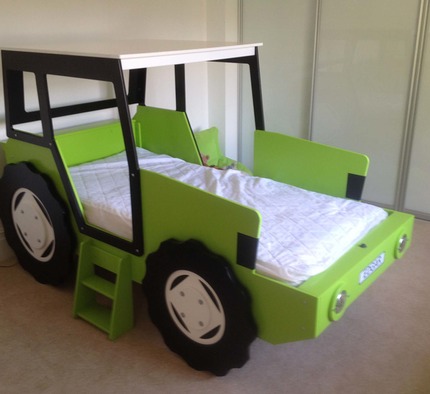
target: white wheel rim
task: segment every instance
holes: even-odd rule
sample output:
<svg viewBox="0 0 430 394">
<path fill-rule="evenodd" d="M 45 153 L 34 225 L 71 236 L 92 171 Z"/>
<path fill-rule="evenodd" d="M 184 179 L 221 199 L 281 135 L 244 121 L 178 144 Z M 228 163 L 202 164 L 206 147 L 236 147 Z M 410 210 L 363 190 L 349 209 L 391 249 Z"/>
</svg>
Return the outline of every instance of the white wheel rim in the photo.
<svg viewBox="0 0 430 394">
<path fill-rule="evenodd" d="M 165 295 L 169 313 L 175 324 L 188 338 L 200 344 L 209 345 L 216 343 L 222 338 L 225 330 L 225 314 L 221 303 L 217 295 L 211 286 L 202 278 L 198 275 L 190 271 L 184 270 L 178 270 L 171 274 L 166 284 L 165 291 Z"/>
<path fill-rule="evenodd" d="M 28 253 L 40 262 L 45 262 L 50 260 L 55 250 L 55 235 L 51 220 L 44 206 L 37 196 L 31 191 L 25 188 L 20 188 L 14 194 L 12 201 L 12 216 L 15 228 L 22 245 L 24 246 Z"/>
</svg>

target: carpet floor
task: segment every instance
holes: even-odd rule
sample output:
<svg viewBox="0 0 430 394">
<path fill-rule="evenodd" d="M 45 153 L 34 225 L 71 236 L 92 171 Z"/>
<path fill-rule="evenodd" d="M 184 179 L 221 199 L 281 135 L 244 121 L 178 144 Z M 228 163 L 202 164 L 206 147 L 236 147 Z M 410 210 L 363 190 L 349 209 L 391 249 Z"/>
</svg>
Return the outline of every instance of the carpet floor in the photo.
<svg viewBox="0 0 430 394">
<path fill-rule="evenodd" d="M 395 394 L 430 393 L 430 286 L 426 282 L 430 277 L 430 222 L 416 221 L 412 246 L 403 259 L 395 264 L 351 306 L 340 321 L 333 324 L 317 339 L 274 346 L 258 339 L 251 345 L 251 359 L 243 368 L 232 370 L 226 377 L 217 377 L 190 369 L 181 359 L 166 348 L 159 334 L 148 318 L 145 302 L 140 287 L 135 288 L 136 327 L 116 340 L 111 342 L 105 334 L 84 321 L 72 318 L 73 284 L 57 287 L 45 286 L 36 282 L 17 264 L 0 269 L 0 394 L 51 393 L 224 393 L 286 393 L 323 394 L 386 393 Z"/>
</svg>

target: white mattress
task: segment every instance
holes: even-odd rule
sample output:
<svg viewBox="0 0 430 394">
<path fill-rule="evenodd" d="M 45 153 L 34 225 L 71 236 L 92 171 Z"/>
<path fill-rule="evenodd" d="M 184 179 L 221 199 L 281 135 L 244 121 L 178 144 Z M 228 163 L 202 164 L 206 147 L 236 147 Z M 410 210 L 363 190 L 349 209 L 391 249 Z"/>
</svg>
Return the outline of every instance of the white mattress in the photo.
<svg viewBox="0 0 430 394">
<path fill-rule="evenodd" d="M 169 176 L 183 182 L 257 209 L 262 215 L 262 225 L 257 256 L 256 269 L 260 273 L 286 281 L 293 285 L 298 285 L 310 277 L 324 271 L 361 239 L 367 232 L 387 217 L 387 213 L 383 209 L 367 204 L 351 200 L 333 197 L 305 190 L 264 178 L 254 177 L 235 170 L 224 171 L 192 164 L 164 155 L 157 155 L 138 147 L 139 166 L 142 168 Z M 124 152 L 110 157 L 70 168 L 70 172 L 83 205 L 88 222 L 126 238 L 132 239 L 130 198 L 127 163 Z"/>
</svg>

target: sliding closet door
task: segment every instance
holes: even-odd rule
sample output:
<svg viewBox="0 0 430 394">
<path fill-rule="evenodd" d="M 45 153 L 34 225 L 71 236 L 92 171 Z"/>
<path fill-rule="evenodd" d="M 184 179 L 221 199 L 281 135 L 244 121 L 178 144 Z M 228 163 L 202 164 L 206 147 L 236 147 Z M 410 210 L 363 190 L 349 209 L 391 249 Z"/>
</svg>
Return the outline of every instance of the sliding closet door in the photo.
<svg viewBox="0 0 430 394">
<path fill-rule="evenodd" d="M 401 148 L 404 136 L 405 121 L 413 59 L 416 30 L 420 0 L 321 0 L 317 58 L 315 78 L 314 103 L 312 118 L 312 138 L 316 141 L 362 152 L 370 156 L 371 164 L 363 198 L 387 206 L 394 206 L 401 155 Z"/>
<path fill-rule="evenodd" d="M 404 208 L 415 213 L 423 218 L 430 219 L 430 118 L 430 38 L 429 29 L 427 28 L 426 42 L 424 51 L 419 92 L 416 109 L 416 115 L 409 169 L 407 181 L 405 204 Z"/>
</svg>

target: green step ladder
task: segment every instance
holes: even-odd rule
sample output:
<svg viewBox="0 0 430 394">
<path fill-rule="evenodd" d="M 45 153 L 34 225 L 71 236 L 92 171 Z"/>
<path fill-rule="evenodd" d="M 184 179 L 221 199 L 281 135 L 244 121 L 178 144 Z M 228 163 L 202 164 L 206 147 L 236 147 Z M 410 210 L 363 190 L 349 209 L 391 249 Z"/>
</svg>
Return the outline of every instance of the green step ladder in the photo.
<svg viewBox="0 0 430 394">
<path fill-rule="evenodd" d="M 77 276 L 75 288 L 73 313 L 74 317 L 79 317 L 91 323 L 108 334 L 110 340 L 114 340 L 134 326 L 133 312 L 133 304 L 131 270 L 131 264 L 127 255 L 118 255 L 114 252 L 108 251 L 90 241 L 81 242 Z"/>
</svg>

